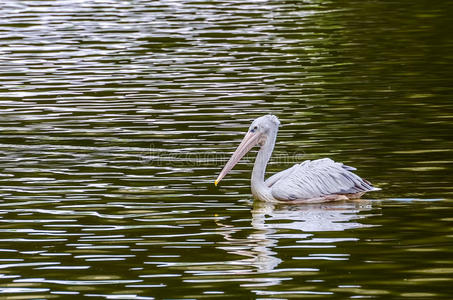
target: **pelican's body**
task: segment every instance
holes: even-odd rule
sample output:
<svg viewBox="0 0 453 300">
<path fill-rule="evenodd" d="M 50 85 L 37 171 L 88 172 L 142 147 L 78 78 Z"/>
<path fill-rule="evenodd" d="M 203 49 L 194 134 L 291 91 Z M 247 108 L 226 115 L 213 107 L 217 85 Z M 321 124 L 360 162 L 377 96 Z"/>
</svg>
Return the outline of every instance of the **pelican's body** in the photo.
<svg viewBox="0 0 453 300">
<path fill-rule="evenodd" d="M 281 172 L 277 173 L 265 180 L 265 171 L 274 147 L 280 122 L 276 116 L 266 115 L 253 121 L 245 137 L 219 175 L 216 181 L 216 185 L 234 166 L 246 153 L 256 145 L 260 146 L 253 169 L 251 179 L 251 188 L 253 196 L 261 201 L 280 202 L 313 203 L 360 198 L 365 192 L 377 190 L 370 183 L 351 172 L 356 169 L 326 158 L 310 161 L 305 161 Z"/>
</svg>

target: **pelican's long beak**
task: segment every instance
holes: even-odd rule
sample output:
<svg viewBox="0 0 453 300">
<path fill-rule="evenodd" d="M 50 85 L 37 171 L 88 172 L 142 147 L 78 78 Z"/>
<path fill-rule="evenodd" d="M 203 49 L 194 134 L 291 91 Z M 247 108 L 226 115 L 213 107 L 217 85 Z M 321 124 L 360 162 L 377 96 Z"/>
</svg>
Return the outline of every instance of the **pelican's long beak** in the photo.
<svg viewBox="0 0 453 300">
<path fill-rule="evenodd" d="M 260 140 L 261 134 L 257 132 L 253 132 L 249 131 L 245 136 L 240 144 L 220 173 L 215 181 L 216 186 L 229 172 L 240 160 L 245 154 L 251 150 L 254 146 L 258 144 Z"/>
</svg>

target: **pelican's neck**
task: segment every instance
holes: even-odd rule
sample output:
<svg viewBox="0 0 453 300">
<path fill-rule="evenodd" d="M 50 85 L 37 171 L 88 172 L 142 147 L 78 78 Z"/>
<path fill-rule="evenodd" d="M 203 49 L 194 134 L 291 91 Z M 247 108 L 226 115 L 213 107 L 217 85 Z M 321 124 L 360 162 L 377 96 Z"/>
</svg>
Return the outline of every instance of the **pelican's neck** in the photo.
<svg viewBox="0 0 453 300">
<path fill-rule="evenodd" d="M 273 198 L 271 195 L 270 188 L 265 185 L 265 173 L 267 164 L 269 161 L 272 154 L 276 139 L 277 130 L 270 132 L 267 138 L 263 145 L 258 152 L 254 165 L 252 173 L 251 182 L 251 187 L 253 195 L 257 198 L 261 200 L 272 200 Z"/>
</svg>

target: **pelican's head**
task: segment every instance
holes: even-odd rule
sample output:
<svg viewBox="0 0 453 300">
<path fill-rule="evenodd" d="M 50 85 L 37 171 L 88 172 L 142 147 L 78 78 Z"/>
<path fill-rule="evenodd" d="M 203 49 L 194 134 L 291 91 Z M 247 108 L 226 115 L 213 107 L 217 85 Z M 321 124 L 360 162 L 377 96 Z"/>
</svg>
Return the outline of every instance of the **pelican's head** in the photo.
<svg viewBox="0 0 453 300">
<path fill-rule="evenodd" d="M 271 135 L 275 137 L 278 127 L 280 123 L 277 117 L 273 115 L 265 115 L 254 120 L 250 126 L 248 131 L 240 144 L 227 163 L 224 167 L 215 181 L 215 186 L 222 180 L 235 165 L 239 162 L 241 158 L 255 146 L 258 145 L 261 147 L 266 142 L 268 137 Z"/>
</svg>

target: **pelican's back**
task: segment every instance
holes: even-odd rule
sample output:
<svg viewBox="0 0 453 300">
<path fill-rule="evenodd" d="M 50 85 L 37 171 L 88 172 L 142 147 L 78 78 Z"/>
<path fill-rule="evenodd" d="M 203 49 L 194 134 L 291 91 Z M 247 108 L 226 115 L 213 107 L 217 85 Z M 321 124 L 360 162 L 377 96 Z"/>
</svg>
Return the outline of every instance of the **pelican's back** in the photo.
<svg viewBox="0 0 453 300">
<path fill-rule="evenodd" d="M 361 178 L 352 172 L 355 168 L 334 161 L 328 158 L 311 161 L 309 160 L 288 169 L 292 170 L 280 178 L 270 187 L 273 197 L 278 200 L 287 201 L 317 198 L 332 195 L 347 195 L 379 190 L 371 185 L 371 183 Z"/>
</svg>

